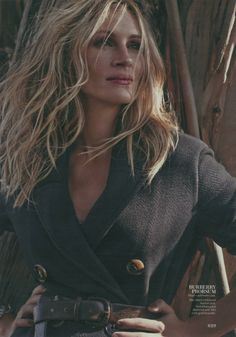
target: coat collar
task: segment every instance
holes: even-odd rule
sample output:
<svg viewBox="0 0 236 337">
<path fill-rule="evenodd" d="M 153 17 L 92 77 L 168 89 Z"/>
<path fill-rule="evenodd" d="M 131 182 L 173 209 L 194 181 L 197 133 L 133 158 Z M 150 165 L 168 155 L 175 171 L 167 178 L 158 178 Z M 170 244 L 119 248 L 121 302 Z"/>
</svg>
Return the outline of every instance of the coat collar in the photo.
<svg viewBox="0 0 236 337">
<path fill-rule="evenodd" d="M 143 184 L 144 180 L 142 172 L 142 160 L 136 160 L 135 167 L 135 176 L 132 175 L 130 166 L 128 162 L 126 147 L 126 143 L 124 142 L 114 148 L 112 155 L 111 165 L 106 187 L 104 191 L 98 199 L 88 215 L 85 221 L 82 225 L 83 232 L 92 248 L 96 249 L 98 245 L 102 242 L 102 240 L 111 229 L 115 222 L 121 212 L 129 202 L 133 196 Z"/>
<path fill-rule="evenodd" d="M 126 153 L 126 145 L 123 143 L 114 148 L 112 155 L 111 166 L 106 188 L 93 207 L 85 221 L 82 225 L 77 220 L 68 189 L 68 166 L 70 150 L 63 155 L 58 162 L 57 167 L 44 181 L 35 188 L 33 195 L 33 199 L 37 213 L 44 228 L 47 232 L 53 243 L 71 260 L 77 265 L 81 272 L 85 273 L 91 278 L 123 302 L 127 302 L 127 299 L 117 283 L 103 265 L 96 255 L 96 248 L 111 229 L 120 213 L 143 184 L 144 180 L 142 173 L 142 160 L 137 160 L 135 166 L 135 177 L 132 176 Z"/>
</svg>

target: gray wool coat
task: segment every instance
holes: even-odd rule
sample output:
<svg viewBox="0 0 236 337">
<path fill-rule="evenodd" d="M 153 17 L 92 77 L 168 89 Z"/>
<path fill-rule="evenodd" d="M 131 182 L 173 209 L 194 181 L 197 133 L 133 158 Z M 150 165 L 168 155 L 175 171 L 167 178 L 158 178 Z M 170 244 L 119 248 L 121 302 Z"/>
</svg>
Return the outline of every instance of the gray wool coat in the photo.
<svg viewBox="0 0 236 337">
<path fill-rule="evenodd" d="M 16 232 L 28 266 L 38 281 L 43 283 L 52 293 L 74 298 L 78 296 L 96 296 L 103 297 L 115 302 L 145 305 L 160 297 L 170 303 L 200 241 L 204 237 L 210 237 L 232 254 L 236 254 L 236 182 L 214 158 L 213 153 L 203 142 L 181 133 L 177 148 L 169 157 L 162 168 L 156 175 L 151 185 L 147 188 L 142 170 L 142 158 L 138 157 L 135 164 L 135 177 L 132 177 L 126 154 L 126 148 L 124 144 L 116 146 L 113 151 L 110 171 L 106 188 L 89 213 L 84 223 L 78 223 L 68 191 L 68 161 L 69 151 L 59 159 L 57 168 L 42 182 L 36 186 L 32 194 L 32 203 L 13 210 L 11 199 L 8 203 L 1 197 L 0 218 L 0 231 L 11 230 Z M 136 261 L 143 266 L 137 269 L 132 264 Z"/>
</svg>

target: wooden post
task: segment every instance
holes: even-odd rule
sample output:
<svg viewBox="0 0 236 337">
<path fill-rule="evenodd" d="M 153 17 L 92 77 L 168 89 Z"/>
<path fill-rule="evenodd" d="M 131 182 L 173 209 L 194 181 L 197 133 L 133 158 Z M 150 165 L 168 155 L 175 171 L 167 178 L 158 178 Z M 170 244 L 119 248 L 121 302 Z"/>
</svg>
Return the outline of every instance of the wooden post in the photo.
<svg viewBox="0 0 236 337">
<path fill-rule="evenodd" d="M 176 55 L 176 60 L 183 93 L 185 110 L 187 125 L 188 133 L 191 135 L 200 138 L 198 119 L 197 118 L 198 114 L 197 113 L 195 100 L 190 76 L 186 54 L 185 49 L 183 35 L 179 15 L 178 6 L 176 0 L 167 0 L 165 1 L 168 17 L 168 22 Z"/>
</svg>

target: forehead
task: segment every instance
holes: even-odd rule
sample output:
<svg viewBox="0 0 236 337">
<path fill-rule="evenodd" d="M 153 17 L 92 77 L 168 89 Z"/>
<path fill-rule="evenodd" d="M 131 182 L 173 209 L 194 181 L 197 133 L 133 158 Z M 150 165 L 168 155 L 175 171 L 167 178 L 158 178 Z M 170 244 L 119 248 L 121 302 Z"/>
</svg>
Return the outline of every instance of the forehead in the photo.
<svg viewBox="0 0 236 337">
<path fill-rule="evenodd" d="M 107 31 L 114 33 L 119 33 L 129 35 L 141 35 L 141 31 L 139 27 L 138 22 L 136 18 L 130 11 L 126 10 L 123 13 L 121 8 L 118 11 L 114 13 L 114 10 L 111 10 L 108 17 L 105 20 L 98 31 L 106 32 Z"/>
</svg>

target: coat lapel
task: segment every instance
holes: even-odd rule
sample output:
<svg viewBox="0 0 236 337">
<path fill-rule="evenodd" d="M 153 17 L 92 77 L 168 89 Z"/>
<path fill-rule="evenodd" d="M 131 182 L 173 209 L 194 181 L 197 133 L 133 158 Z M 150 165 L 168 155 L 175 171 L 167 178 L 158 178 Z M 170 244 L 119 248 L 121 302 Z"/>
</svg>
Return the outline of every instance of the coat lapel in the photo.
<svg viewBox="0 0 236 337">
<path fill-rule="evenodd" d="M 95 250 L 98 245 L 112 227 L 117 217 L 138 189 L 142 186 L 143 180 L 141 172 L 142 162 L 137 160 L 135 178 L 132 177 L 129 165 L 127 160 L 126 149 L 123 145 L 116 148 L 113 152 L 110 172 L 106 188 L 94 206 L 83 225 L 78 222 L 68 190 L 68 171 L 69 151 L 62 156 L 58 162 L 57 168 L 40 184 L 34 189 L 33 198 L 36 210 L 42 224 L 47 233 L 54 244 L 70 260 L 76 265 L 79 271 L 100 285 L 116 298 L 123 302 L 128 302 L 127 298 L 117 283 L 96 255 Z M 104 204 L 107 210 L 104 213 Z"/>
<path fill-rule="evenodd" d="M 61 253 L 70 261 L 77 267 L 77 272 L 85 274 L 89 279 L 105 289 L 116 298 L 118 298 L 123 302 L 127 302 L 127 298 L 123 293 L 119 286 L 106 269 L 89 245 L 84 235 L 76 218 L 71 201 L 69 197 L 67 189 L 64 183 L 54 182 L 47 185 L 42 186 L 34 192 L 34 201 L 37 213 L 43 226 L 52 242 Z"/>
<path fill-rule="evenodd" d="M 128 161 L 126 147 L 123 142 L 121 145 L 113 150 L 110 172 L 105 190 L 92 209 L 82 226 L 83 232 L 87 239 L 91 247 L 95 250 L 105 236 L 112 228 L 121 212 L 127 205 L 137 191 L 143 186 L 144 180 L 142 172 L 142 160 L 137 160 L 135 163 L 135 177 L 132 176 L 131 170 Z"/>
</svg>

